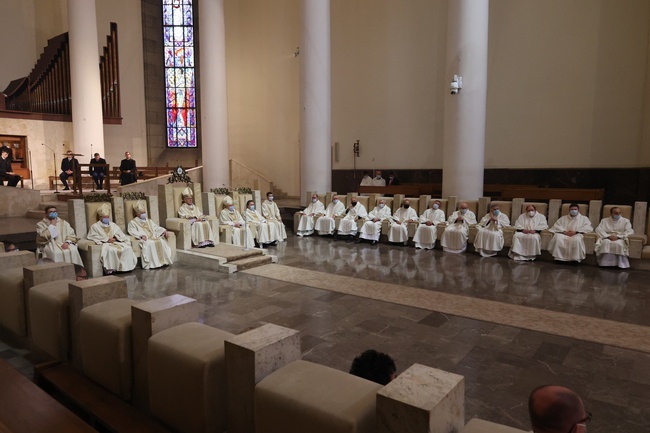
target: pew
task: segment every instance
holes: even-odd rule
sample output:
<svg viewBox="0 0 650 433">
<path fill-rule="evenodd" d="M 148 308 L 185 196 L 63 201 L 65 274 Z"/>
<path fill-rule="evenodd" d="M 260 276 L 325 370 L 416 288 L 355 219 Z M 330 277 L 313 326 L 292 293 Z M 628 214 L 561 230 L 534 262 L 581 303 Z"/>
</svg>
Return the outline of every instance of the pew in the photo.
<svg viewBox="0 0 650 433">
<path fill-rule="evenodd" d="M 602 200 L 604 196 L 604 189 L 563 188 L 541 188 L 537 187 L 529 188 L 519 188 L 509 187 L 503 189 L 501 194 L 502 200 L 511 200 L 515 198 L 525 197 L 528 201 L 533 200 L 547 201 L 553 199 L 560 199 L 564 201 L 572 201 L 587 202 L 593 200 Z"/>
</svg>

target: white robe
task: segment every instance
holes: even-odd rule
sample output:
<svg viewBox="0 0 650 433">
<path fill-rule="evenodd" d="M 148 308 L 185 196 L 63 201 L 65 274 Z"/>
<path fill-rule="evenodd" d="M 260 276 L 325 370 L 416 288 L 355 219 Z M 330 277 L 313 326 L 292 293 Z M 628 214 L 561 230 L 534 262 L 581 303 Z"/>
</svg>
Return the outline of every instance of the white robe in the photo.
<svg viewBox="0 0 650 433">
<path fill-rule="evenodd" d="M 241 246 L 244 242 L 244 220 L 240 213 L 236 210 L 231 211 L 228 209 L 223 209 L 220 214 L 220 224 L 229 225 L 232 229 L 232 244 L 236 246 Z M 254 237 L 249 227 L 246 227 L 246 248 L 254 248 Z M 234 227 L 235 223 L 239 223 L 241 227 Z"/>
<path fill-rule="evenodd" d="M 373 180 L 370 176 L 366 176 L 361 180 L 360 185 L 361 186 L 372 186 L 373 184 Z"/>
<path fill-rule="evenodd" d="M 441 241 L 441 244 L 445 252 L 461 253 L 466 250 L 468 241 L 469 227 L 477 223 L 475 214 L 471 210 L 467 210 L 466 214 L 462 215 L 460 211 L 454 211 L 448 219 L 448 224 L 443 233 Z M 456 222 L 456 218 L 463 216 L 463 222 Z"/>
<path fill-rule="evenodd" d="M 183 203 L 179 209 L 178 214 L 180 218 L 188 219 L 191 224 L 191 241 L 194 246 L 201 246 L 210 244 L 214 244 L 214 235 L 211 228 L 210 222 L 206 220 L 203 220 L 204 216 L 200 208 L 194 204 L 190 205 Z"/>
<path fill-rule="evenodd" d="M 358 228 L 357 219 L 363 219 L 367 216 L 367 212 L 365 208 L 361 203 L 357 202 L 356 206 L 349 208 L 344 218 L 340 221 L 338 230 L 337 234 L 342 235 L 356 235 Z"/>
<path fill-rule="evenodd" d="M 541 255 L 541 237 L 539 233 L 524 233 L 520 230 L 534 230 L 538 232 L 547 229 L 548 225 L 546 217 L 538 212 L 535 212 L 535 216 L 531 217 L 526 213 L 520 215 L 515 223 L 515 229 L 518 230 L 513 236 L 512 245 L 508 256 L 517 261 L 530 261 L 535 260 L 536 256 Z"/>
<path fill-rule="evenodd" d="M 582 233 L 592 232 L 593 228 L 588 217 L 579 214 L 574 217 L 566 215 L 558 219 L 554 226 L 549 230 L 555 233 L 549 245 L 548 249 L 554 259 L 562 261 L 580 261 L 586 259 L 586 249 Z M 580 233 L 573 236 L 568 236 L 561 233 L 565 231 L 575 231 Z"/>
<path fill-rule="evenodd" d="M 383 220 L 391 218 L 392 214 L 390 207 L 385 205 L 383 208 L 375 207 L 367 216 L 368 220 L 363 225 L 360 231 L 360 238 L 373 241 L 378 241 L 381 234 L 382 222 Z M 373 219 L 378 219 L 379 221 L 374 222 Z"/>
<path fill-rule="evenodd" d="M 335 204 L 333 202 L 328 205 L 325 211 L 325 214 L 316 220 L 315 226 L 315 230 L 318 231 L 319 235 L 327 235 L 332 234 L 335 228 L 335 222 L 334 218 L 342 216 L 345 212 L 345 208 L 342 202 L 339 199 L 339 202 Z"/>
<path fill-rule="evenodd" d="M 437 230 L 436 226 L 440 223 L 445 221 L 445 213 L 440 209 L 428 209 L 420 216 L 419 225 L 413 239 L 416 248 L 433 249 L 437 238 Z M 431 222 L 433 225 L 427 225 L 426 222 Z"/>
<path fill-rule="evenodd" d="M 266 200 L 262 203 L 262 215 L 267 221 L 269 225 L 274 227 L 271 234 L 271 241 L 284 241 L 287 237 L 286 233 L 286 229 L 282 220 L 280 212 L 278 207 L 276 203 L 272 201 Z"/>
<path fill-rule="evenodd" d="M 314 230 L 315 221 L 317 218 L 325 213 L 325 208 L 322 202 L 317 201 L 311 203 L 306 209 L 302 211 L 300 218 L 298 229 L 296 234 L 299 236 L 308 236 L 313 234 Z"/>
<path fill-rule="evenodd" d="M 386 180 L 380 177 L 378 178 L 376 177 L 372 179 L 372 186 L 377 186 L 382 187 L 386 186 Z"/>
<path fill-rule="evenodd" d="M 411 206 L 407 209 L 400 207 L 390 219 L 391 224 L 388 238 L 389 242 L 403 243 L 405 244 L 408 240 L 408 221 L 418 221 L 418 216 L 415 210 Z"/>
<path fill-rule="evenodd" d="M 73 229 L 68 222 L 60 218 L 55 219 L 53 225 L 47 217 L 37 223 L 37 243 L 43 252 L 44 257 L 48 258 L 56 262 L 66 262 L 76 264 L 83 266 L 83 263 L 79 254 L 76 244 L 78 240 Z M 68 243 L 68 248 L 64 249 L 62 247 L 64 243 Z"/>
<path fill-rule="evenodd" d="M 481 220 L 477 226 L 478 232 L 474 242 L 475 249 L 484 257 L 489 257 L 494 256 L 504 247 L 503 227 L 510 226 L 510 221 L 506 214 L 501 211 L 494 222 L 492 219 L 492 214 L 490 213 L 486 214 Z"/>
<path fill-rule="evenodd" d="M 137 259 L 131 247 L 131 239 L 114 223 L 110 221 L 108 225 L 104 225 L 100 220 L 91 226 L 88 232 L 87 239 L 94 242 L 98 245 L 102 245 L 101 258 L 102 267 L 106 270 L 110 270 L 123 272 L 133 270 L 137 263 Z M 116 242 L 112 243 L 108 242 L 110 238 L 115 238 Z"/>
<path fill-rule="evenodd" d="M 130 235 L 139 239 L 139 245 L 141 249 L 141 263 L 143 269 L 154 269 L 172 264 L 172 251 L 168 244 L 164 235 L 166 229 L 158 225 L 150 219 L 142 220 L 138 216 L 129 222 L 127 230 Z M 146 236 L 146 240 L 141 237 Z"/>
<path fill-rule="evenodd" d="M 246 219 L 250 229 L 253 236 L 257 241 L 259 245 L 267 244 L 272 242 L 270 234 L 271 227 L 265 218 L 256 210 L 246 209 Z"/>
<path fill-rule="evenodd" d="M 629 268 L 629 241 L 628 237 L 634 234 L 629 219 L 621 217 L 616 221 L 609 217 L 601 220 L 595 231 L 598 236 L 595 246 L 595 252 L 600 266 L 617 266 L 621 268 Z M 620 239 L 614 241 L 607 239 L 614 234 Z"/>
</svg>

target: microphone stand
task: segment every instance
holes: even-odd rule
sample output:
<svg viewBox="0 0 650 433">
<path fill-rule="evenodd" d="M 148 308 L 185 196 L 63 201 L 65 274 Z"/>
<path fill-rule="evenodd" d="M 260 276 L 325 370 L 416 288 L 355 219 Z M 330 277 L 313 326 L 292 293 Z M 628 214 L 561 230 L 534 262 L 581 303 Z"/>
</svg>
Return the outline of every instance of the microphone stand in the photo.
<svg viewBox="0 0 650 433">
<path fill-rule="evenodd" d="M 95 179 L 93 175 L 94 173 L 94 167 L 90 166 L 92 167 L 89 167 L 89 171 L 91 175 L 92 181 L 92 191 L 90 192 L 95 192 Z M 93 158 L 94 159 L 93 149 L 93 145 L 92 143 L 90 144 L 91 150 L 91 162 Z"/>
<path fill-rule="evenodd" d="M 245 221 L 244 228 L 244 251 L 246 251 L 250 250 L 247 245 L 247 234 L 248 230 L 247 215 L 247 208 L 244 212 L 244 223 Z"/>
<path fill-rule="evenodd" d="M 28 151 L 29 155 L 29 166 L 31 182 L 32 190 L 34 190 L 34 178 L 33 174 L 32 163 L 31 150 Z"/>
<path fill-rule="evenodd" d="M 54 162 L 53 160 L 54 165 L 54 169 L 55 185 L 55 193 L 58 193 L 58 182 L 56 178 L 57 177 L 56 174 L 57 170 L 56 169 L 56 155 L 55 150 L 48 146 L 43 143 L 42 142 L 42 146 L 44 146 L 51 150 L 53 153 Z"/>
</svg>

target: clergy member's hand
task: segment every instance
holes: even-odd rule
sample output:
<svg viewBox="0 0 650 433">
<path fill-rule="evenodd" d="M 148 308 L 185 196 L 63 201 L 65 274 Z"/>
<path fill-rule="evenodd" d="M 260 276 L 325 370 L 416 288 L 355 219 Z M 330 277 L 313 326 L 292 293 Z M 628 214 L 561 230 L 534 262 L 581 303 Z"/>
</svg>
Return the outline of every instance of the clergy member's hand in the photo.
<svg viewBox="0 0 650 433">
<path fill-rule="evenodd" d="M 425 225 L 426 224 L 427 226 L 431 226 L 434 224 L 430 221 L 426 221 Z"/>
<path fill-rule="evenodd" d="M 111 244 L 116 242 L 116 241 L 115 237 L 111 237 L 110 239 L 109 237 L 108 243 L 112 243 Z"/>
<path fill-rule="evenodd" d="M 619 237 L 615 235 L 612 235 L 608 237 L 609 240 L 614 241 L 621 239 Z"/>
<path fill-rule="evenodd" d="M 140 238 L 140 239 L 145 241 L 147 240 L 147 236 L 146 235 L 142 235 Z"/>
<path fill-rule="evenodd" d="M 66 242 L 64 242 L 61 247 L 64 251 L 65 250 L 69 249 L 69 244 Z"/>
<path fill-rule="evenodd" d="M 165 231 L 163 234 L 163 235 L 165 238 L 166 240 L 168 237 L 168 231 Z"/>
</svg>

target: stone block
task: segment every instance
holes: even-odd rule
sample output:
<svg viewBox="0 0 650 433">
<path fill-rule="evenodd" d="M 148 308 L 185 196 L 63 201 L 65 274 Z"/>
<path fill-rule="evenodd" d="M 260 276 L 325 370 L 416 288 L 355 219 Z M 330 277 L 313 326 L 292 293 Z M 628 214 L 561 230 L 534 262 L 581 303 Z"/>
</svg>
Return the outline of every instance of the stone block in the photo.
<svg viewBox="0 0 650 433">
<path fill-rule="evenodd" d="M 160 225 L 160 219 L 158 201 L 158 196 L 147 195 L 146 198 L 149 213 L 148 216 L 154 223 Z"/>
<path fill-rule="evenodd" d="M 558 220 L 562 204 L 562 199 L 549 199 L 548 216 L 548 222 L 549 228 L 553 226 Z"/>
<path fill-rule="evenodd" d="M 255 385 L 270 374 L 282 367 L 301 358 L 301 349 L 299 331 L 272 324 L 266 324 L 260 327 L 236 336 L 233 340 L 225 342 L 226 378 L 228 413 L 228 433 L 255 433 L 254 416 L 254 395 Z"/>
<path fill-rule="evenodd" d="M 602 210 L 602 200 L 591 200 L 589 203 L 589 210 L 588 217 L 594 229 L 598 226 L 601 220 Z"/>
<path fill-rule="evenodd" d="M 633 217 L 632 224 L 635 235 L 642 236 L 646 235 L 646 219 L 648 207 L 648 202 L 635 202 L 633 212 Z"/>
<path fill-rule="evenodd" d="M 34 265 L 36 264 L 36 257 L 34 253 L 29 251 L 20 251 L 16 252 L 0 252 L 0 268 L 4 270 L 8 269 Z"/>
<path fill-rule="evenodd" d="M 59 262 L 57 263 L 47 263 L 36 265 L 23 267 L 24 287 L 26 291 L 25 295 L 27 296 L 28 289 L 34 286 L 48 282 L 58 280 L 76 280 L 74 265 L 66 262 Z"/>
<path fill-rule="evenodd" d="M 68 208 L 68 221 L 71 225 L 75 231 L 76 236 L 81 239 L 86 236 L 89 228 L 86 221 L 86 212 L 84 200 L 80 199 L 74 199 L 72 200 L 68 200 L 67 204 Z"/>
<path fill-rule="evenodd" d="M 132 217 L 131 215 L 125 215 L 124 200 L 120 197 L 114 196 L 110 199 L 113 212 L 113 220 L 122 230 L 126 232 L 126 227 L 128 223 Z"/>
<path fill-rule="evenodd" d="M 414 364 L 383 388 L 377 394 L 377 432 L 382 433 L 453 433 L 460 432 L 464 426 L 464 377 L 459 375 L 418 364 Z"/>
</svg>

